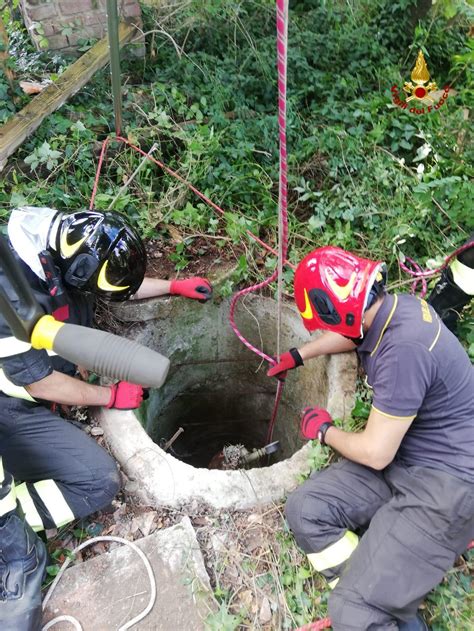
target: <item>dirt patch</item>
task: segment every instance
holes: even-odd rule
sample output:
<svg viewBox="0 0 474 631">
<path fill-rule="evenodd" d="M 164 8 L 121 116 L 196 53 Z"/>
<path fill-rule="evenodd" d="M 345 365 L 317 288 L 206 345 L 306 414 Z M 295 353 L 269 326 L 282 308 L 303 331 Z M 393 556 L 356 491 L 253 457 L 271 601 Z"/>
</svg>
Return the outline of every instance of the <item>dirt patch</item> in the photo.
<svg viewBox="0 0 474 631">
<path fill-rule="evenodd" d="M 180 276 L 212 276 L 216 271 L 235 263 L 245 250 L 241 245 L 232 244 L 229 238 L 222 236 L 209 235 L 195 236 L 187 236 L 173 229 L 168 238 L 150 239 L 146 241 L 147 261 L 147 276 L 165 279 L 174 278 Z"/>
</svg>

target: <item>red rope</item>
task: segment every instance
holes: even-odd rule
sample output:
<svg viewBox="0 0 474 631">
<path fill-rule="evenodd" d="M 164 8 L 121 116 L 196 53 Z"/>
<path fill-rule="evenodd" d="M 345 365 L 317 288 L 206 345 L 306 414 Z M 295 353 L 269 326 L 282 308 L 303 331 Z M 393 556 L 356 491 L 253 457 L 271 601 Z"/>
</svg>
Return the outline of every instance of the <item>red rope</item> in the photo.
<svg viewBox="0 0 474 631">
<path fill-rule="evenodd" d="M 287 4 L 285 0 L 277 0 L 277 57 L 278 79 L 278 113 L 280 152 L 279 164 L 280 168 L 279 185 L 279 209 L 283 226 L 282 242 L 283 260 L 287 258 L 288 232 L 287 193 L 287 160 L 286 137 L 286 64 L 287 42 Z M 275 359 L 258 349 L 241 334 L 235 322 L 235 310 L 238 300 L 245 295 L 263 288 L 272 283 L 279 276 L 277 268 L 270 277 L 261 282 L 237 292 L 232 298 L 229 318 L 232 329 L 242 343 L 248 348 L 271 364 L 276 364 Z"/>
<path fill-rule="evenodd" d="M 288 241 L 288 210 L 287 187 L 287 157 L 286 134 L 287 86 L 287 41 L 288 19 L 288 0 L 276 0 L 277 48 L 278 94 L 278 108 L 279 142 L 280 146 L 279 157 L 279 218 L 281 229 L 281 260 L 285 261 L 287 257 Z M 269 285 L 279 277 L 279 271 L 278 266 L 270 277 L 261 282 L 237 292 L 231 300 L 229 319 L 231 327 L 238 338 L 245 346 L 272 365 L 276 363 L 275 359 L 256 347 L 244 337 L 238 328 L 235 321 L 235 310 L 238 300 L 248 294 L 259 290 Z M 274 406 L 267 433 L 267 444 L 272 441 L 274 427 L 282 394 L 283 382 L 279 381 L 275 397 Z"/>
<path fill-rule="evenodd" d="M 89 210 L 93 209 L 95 199 L 98 187 L 102 165 L 104 160 L 107 147 L 109 140 L 108 136 L 103 142 L 100 155 L 97 169 L 95 177 L 93 189 L 89 206 Z"/>
<path fill-rule="evenodd" d="M 307 624 L 294 630 L 295 631 L 318 631 L 324 629 L 331 628 L 331 622 L 330 618 L 325 618 L 308 624 Z"/>
<path fill-rule="evenodd" d="M 286 90 L 288 7 L 288 0 L 276 0 L 277 6 L 277 57 L 278 79 L 278 112 L 280 151 L 279 158 L 280 171 L 279 184 L 279 215 L 281 219 L 281 255 L 284 262 L 294 269 L 293 265 L 287 261 L 288 239 L 287 162 L 286 133 Z M 235 310 L 238 299 L 250 293 L 266 287 L 278 278 L 278 267 L 270 277 L 261 282 L 237 292 L 233 297 L 231 301 L 229 317 L 231 327 L 238 338 L 245 346 L 264 359 L 272 365 L 276 363 L 275 359 L 253 345 L 241 334 L 235 322 Z M 179 180 L 221 215 L 225 215 L 225 211 L 176 172 L 168 167 L 162 162 L 151 156 L 122 136 L 117 135 L 116 140 L 124 143 L 153 162 L 170 175 Z M 282 392 L 283 383 L 279 381 L 277 389 L 273 411 L 269 425 L 267 442 L 271 442 L 272 436 Z M 108 140 L 107 138 L 103 144 L 99 159 L 90 205 L 93 207 Z M 279 256 L 277 252 L 249 230 L 245 231 L 251 238 L 273 254 Z"/>
<path fill-rule="evenodd" d="M 167 173 L 180 181 L 184 184 L 223 217 L 225 215 L 225 211 L 208 197 L 175 171 L 168 167 L 164 163 L 149 155 L 144 151 L 130 142 L 125 138 L 117 135 L 116 140 L 120 141 L 129 146 L 136 151 L 153 162 Z M 257 243 L 268 251 L 278 257 L 278 252 L 270 246 L 249 230 L 246 228 L 246 233 Z M 296 267 L 285 259 L 285 263 L 294 270 Z"/>
</svg>

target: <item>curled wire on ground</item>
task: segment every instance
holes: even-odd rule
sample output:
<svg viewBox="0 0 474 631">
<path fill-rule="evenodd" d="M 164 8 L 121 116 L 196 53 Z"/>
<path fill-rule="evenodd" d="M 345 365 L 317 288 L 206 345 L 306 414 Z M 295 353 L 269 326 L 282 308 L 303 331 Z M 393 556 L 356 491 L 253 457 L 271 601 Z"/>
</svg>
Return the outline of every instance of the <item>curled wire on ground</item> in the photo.
<svg viewBox="0 0 474 631">
<path fill-rule="evenodd" d="M 148 615 L 155 603 L 157 590 L 156 589 L 156 582 L 150 562 L 140 548 L 134 543 L 119 537 L 108 535 L 95 537 L 79 545 L 72 551 L 72 555 L 87 547 L 99 542 L 103 541 L 120 543 L 129 547 L 138 554 L 146 569 L 150 584 L 150 598 L 148 604 L 145 609 L 132 619 L 119 627 L 118 631 L 125 631 L 129 629 Z M 61 567 L 58 573 L 50 587 L 43 601 L 42 606 L 43 611 L 44 611 L 61 577 L 71 561 L 71 558 L 67 558 Z M 74 625 L 76 631 L 82 631 L 82 627 L 78 621 L 73 617 L 68 615 L 60 615 L 51 620 L 42 627 L 42 631 L 47 631 L 53 626 L 59 622 L 66 621 Z"/>
</svg>

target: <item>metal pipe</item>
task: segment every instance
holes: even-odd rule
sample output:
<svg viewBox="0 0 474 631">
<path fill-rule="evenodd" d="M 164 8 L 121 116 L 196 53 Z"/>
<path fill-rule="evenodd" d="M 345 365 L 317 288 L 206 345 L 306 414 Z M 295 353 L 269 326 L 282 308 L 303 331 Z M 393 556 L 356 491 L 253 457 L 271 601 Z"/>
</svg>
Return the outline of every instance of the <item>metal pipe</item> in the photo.
<svg viewBox="0 0 474 631">
<path fill-rule="evenodd" d="M 115 133 L 120 136 L 122 125 L 122 107 L 121 88 L 120 65 L 120 51 L 118 31 L 118 19 L 117 0 L 107 0 L 107 12 L 108 36 L 110 59 L 111 81 L 114 107 L 115 125 Z"/>
</svg>

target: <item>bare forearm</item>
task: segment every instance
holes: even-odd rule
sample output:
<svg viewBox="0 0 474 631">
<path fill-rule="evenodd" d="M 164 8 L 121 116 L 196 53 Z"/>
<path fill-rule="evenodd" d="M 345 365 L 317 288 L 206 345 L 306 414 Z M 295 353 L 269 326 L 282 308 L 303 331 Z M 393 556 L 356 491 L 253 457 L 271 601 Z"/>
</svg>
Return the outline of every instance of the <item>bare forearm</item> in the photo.
<svg viewBox="0 0 474 631">
<path fill-rule="evenodd" d="M 364 431 L 360 432 L 346 432 L 332 425 L 326 432 L 324 442 L 346 458 L 352 461 L 374 468 L 378 468 L 368 438 Z"/>
<path fill-rule="evenodd" d="M 356 345 L 351 340 L 331 331 L 326 331 L 321 336 L 298 349 L 301 356 L 304 361 L 318 356 L 329 354 L 333 354 L 351 351 L 355 349 Z"/>
<path fill-rule="evenodd" d="M 26 389 L 31 396 L 36 399 L 41 399 L 65 405 L 94 406 L 105 406 L 109 403 L 111 396 L 111 391 L 109 387 L 95 386 L 56 371 L 53 371 L 49 376 L 26 387 Z"/>
<path fill-rule="evenodd" d="M 169 294 L 170 291 L 171 281 L 147 277 L 145 277 L 141 285 L 136 293 L 133 297 L 133 299 L 142 299 L 160 296 L 164 295 Z"/>
<path fill-rule="evenodd" d="M 346 432 L 334 426 L 330 426 L 327 430 L 324 439 L 326 444 L 333 448 L 349 460 L 368 466 L 377 470 L 382 470 L 392 462 L 408 429 L 413 421 L 413 418 L 402 419 L 388 415 L 372 408 L 367 422 L 362 432 Z"/>
</svg>

